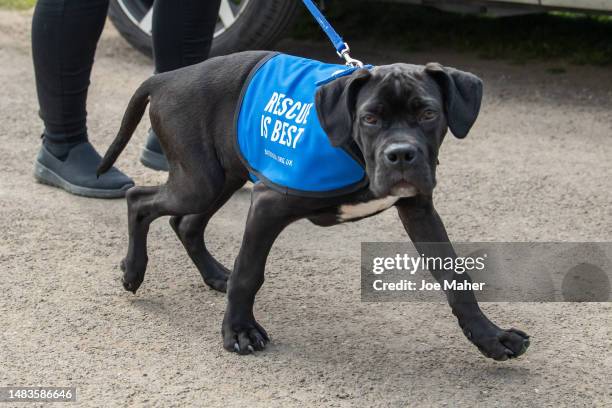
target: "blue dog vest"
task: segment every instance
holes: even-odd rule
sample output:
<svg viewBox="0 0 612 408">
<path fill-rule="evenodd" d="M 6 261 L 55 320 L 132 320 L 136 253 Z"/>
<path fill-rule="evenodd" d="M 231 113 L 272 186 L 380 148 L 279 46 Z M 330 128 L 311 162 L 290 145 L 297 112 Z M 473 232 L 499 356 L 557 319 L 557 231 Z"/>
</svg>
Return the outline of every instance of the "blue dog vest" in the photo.
<svg viewBox="0 0 612 408">
<path fill-rule="evenodd" d="M 318 119 L 314 102 L 317 87 L 338 77 L 352 73 L 356 69 L 282 54 L 273 54 L 257 65 L 250 74 L 238 103 L 236 122 L 236 140 L 238 150 L 254 181 L 260 181 L 270 187 L 287 194 L 307 196 L 330 196 L 344 194 L 357 190 L 368 183 L 364 169 L 348 148 L 332 146 Z"/>
</svg>

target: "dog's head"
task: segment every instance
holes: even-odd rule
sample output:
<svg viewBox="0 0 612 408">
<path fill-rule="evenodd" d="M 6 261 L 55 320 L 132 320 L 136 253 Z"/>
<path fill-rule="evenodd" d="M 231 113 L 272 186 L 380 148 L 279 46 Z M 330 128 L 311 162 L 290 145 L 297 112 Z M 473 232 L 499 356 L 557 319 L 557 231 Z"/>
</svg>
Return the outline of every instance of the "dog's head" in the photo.
<svg viewBox="0 0 612 408">
<path fill-rule="evenodd" d="M 472 74 L 434 64 L 423 66 L 401 64 L 375 67 L 371 70 L 359 70 L 348 76 L 339 78 L 319 88 L 316 95 L 316 108 L 321 125 L 335 147 L 345 145 L 353 139 L 363 154 L 370 183 L 370 190 L 378 197 L 391 196 L 406 197 L 422 194 L 430 195 L 436 183 L 435 174 L 439 149 L 448 129 L 458 138 L 465 138 L 478 116 L 482 95 L 482 81 Z"/>
</svg>

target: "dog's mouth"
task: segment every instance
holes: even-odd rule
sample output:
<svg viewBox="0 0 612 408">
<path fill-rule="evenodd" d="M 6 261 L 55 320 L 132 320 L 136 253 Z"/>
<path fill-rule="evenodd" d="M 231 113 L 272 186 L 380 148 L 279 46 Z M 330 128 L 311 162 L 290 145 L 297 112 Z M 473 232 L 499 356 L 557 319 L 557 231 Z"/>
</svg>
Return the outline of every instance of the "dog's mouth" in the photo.
<svg viewBox="0 0 612 408">
<path fill-rule="evenodd" d="M 371 178 L 370 187 L 375 196 L 380 197 L 392 196 L 400 198 L 405 198 L 414 197 L 420 195 L 430 195 L 435 185 L 434 175 L 429 173 L 427 169 L 419 167 L 400 171 L 390 171 L 383 167 L 374 172 Z"/>
<path fill-rule="evenodd" d="M 418 190 L 415 185 L 405 180 L 401 180 L 392 186 L 389 191 L 389 195 L 397 197 L 412 197 L 418 194 Z"/>
</svg>

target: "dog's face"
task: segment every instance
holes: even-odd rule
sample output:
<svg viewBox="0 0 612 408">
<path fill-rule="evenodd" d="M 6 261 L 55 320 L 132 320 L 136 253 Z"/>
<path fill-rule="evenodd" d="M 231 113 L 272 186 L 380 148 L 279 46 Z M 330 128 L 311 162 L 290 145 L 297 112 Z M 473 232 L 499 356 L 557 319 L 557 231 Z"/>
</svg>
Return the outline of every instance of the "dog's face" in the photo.
<svg viewBox="0 0 612 408">
<path fill-rule="evenodd" d="M 465 137 L 475 121 L 479 112 L 482 95 L 482 82 L 475 75 L 434 64 L 420 66 L 404 64 L 394 64 L 367 70 L 359 70 L 349 76 L 339 78 L 318 89 L 316 97 L 316 107 L 320 122 L 334 146 L 342 146 L 354 140 L 363 155 L 370 184 L 369 189 L 378 197 L 391 196 L 408 197 L 420 194 L 430 195 L 435 187 L 438 152 L 448 128 L 458 138 Z"/>
</svg>

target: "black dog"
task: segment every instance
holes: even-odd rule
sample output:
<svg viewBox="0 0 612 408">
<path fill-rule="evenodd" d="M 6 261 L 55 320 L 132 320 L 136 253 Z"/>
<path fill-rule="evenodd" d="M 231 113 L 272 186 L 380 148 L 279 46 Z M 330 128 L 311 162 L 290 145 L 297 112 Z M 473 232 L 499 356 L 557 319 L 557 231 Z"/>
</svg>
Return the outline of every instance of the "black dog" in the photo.
<svg viewBox="0 0 612 408">
<path fill-rule="evenodd" d="M 146 242 L 150 222 L 161 216 L 172 215 L 170 223 L 207 284 L 214 289 L 228 292 L 228 304 L 222 327 L 224 348 L 244 354 L 263 349 L 269 340 L 265 331 L 254 318 L 253 307 L 256 294 L 263 282 L 266 259 L 275 239 L 287 225 L 303 217 L 323 227 L 365 218 L 395 206 L 407 232 L 419 252 L 429 257 L 456 257 L 444 226 L 433 205 L 432 193 L 435 186 L 438 150 L 448 129 L 458 138 L 465 137 L 478 116 L 482 94 L 482 82 L 472 74 L 434 64 L 423 66 L 397 64 L 359 70 L 321 86 L 316 94 L 315 105 L 321 126 L 335 147 L 352 138 L 358 148 L 369 182 L 367 186 L 349 194 L 327 198 L 301 197 L 281 193 L 261 183 L 255 184 L 242 245 L 231 274 L 206 249 L 203 232 L 212 216 L 249 178 L 249 173 L 238 154 L 232 133 L 234 118 L 243 85 L 258 62 L 270 56 L 269 52 L 248 52 L 212 59 L 200 64 L 151 77 L 141 85 L 129 103 L 119 133 L 107 152 L 99 169 L 100 174 L 108 170 L 128 143 L 149 102 L 151 124 L 159 138 L 169 163 L 169 177 L 166 184 L 158 187 L 135 187 L 127 192 L 129 235 L 129 248 L 122 263 L 124 288 L 135 293 L 143 281 L 148 260 Z M 516 329 L 503 330 L 490 321 L 480 309 L 472 292 L 448 290 L 445 295 L 466 336 L 486 356 L 500 361 L 525 353 L 530 337 Z M 456 279 L 453 271 L 433 270 L 433 275 L 439 282 Z"/>
</svg>

